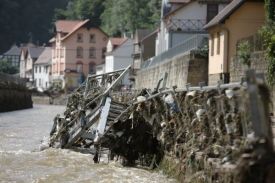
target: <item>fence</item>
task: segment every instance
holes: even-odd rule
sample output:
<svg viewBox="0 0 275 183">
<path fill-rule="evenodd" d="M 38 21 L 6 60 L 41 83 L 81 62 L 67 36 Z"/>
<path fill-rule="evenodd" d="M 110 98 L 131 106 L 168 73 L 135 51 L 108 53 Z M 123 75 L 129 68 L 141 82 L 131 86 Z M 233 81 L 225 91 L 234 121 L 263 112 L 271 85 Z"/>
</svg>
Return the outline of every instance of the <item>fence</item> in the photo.
<svg viewBox="0 0 275 183">
<path fill-rule="evenodd" d="M 200 50 L 203 46 L 204 44 L 208 44 L 208 34 L 198 34 L 194 36 L 179 44 L 164 52 L 159 55 L 158 55 L 153 58 L 141 63 L 140 70 L 148 68 L 156 64 L 160 63 L 177 55 L 179 55 L 187 52 L 193 50 Z"/>
<path fill-rule="evenodd" d="M 264 45 L 264 41 L 261 35 L 257 33 L 257 34 L 243 38 L 238 40 L 236 44 L 236 51 L 239 51 L 239 45 L 244 41 L 248 41 L 248 42 L 251 46 L 252 50 L 251 51 L 253 52 L 258 51 L 262 51 L 266 50 L 266 47 Z"/>
<path fill-rule="evenodd" d="M 10 75 L 3 73 L 0 72 L 0 80 L 12 82 L 24 85 L 26 84 L 26 79 L 12 76 L 13 75 Z"/>
</svg>

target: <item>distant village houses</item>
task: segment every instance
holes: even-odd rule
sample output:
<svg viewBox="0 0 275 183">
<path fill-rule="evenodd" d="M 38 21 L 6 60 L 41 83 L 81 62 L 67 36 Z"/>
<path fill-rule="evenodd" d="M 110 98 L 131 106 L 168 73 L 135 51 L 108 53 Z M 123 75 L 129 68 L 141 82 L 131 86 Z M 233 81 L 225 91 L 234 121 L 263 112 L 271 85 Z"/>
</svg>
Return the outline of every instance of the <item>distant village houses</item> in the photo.
<svg viewBox="0 0 275 183">
<path fill-rule="evenodd" d="M 64 20 L 60 20 L 55 23 L 54 31 L 55 35 L 50 41 L 52 49 L 52 84 L 56 86 L 62 87 L 62 88 L 66 86 L 71 87 L 77 87 L 84 81 L 84 77 L 90 74 L 96 74 L 96 66 L 104 63 L 105 59 L 105 55 L 108 38 L 108 35 L 99 28 L 94 25 L 91 20 L 77 21 Z"/>
</svg>

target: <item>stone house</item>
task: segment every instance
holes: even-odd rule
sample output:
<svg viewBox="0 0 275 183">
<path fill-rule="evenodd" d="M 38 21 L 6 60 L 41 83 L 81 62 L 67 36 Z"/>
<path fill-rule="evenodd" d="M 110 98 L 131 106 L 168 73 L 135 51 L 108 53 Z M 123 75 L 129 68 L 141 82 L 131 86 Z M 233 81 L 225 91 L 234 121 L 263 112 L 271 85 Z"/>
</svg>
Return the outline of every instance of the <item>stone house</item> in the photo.
<svg viewBox="0 0 275 183">
<path fill-rule="evenodd" d="M 85 77 L 89 74 L 96 74 L 96 66 L 101 64 L 105 62 L 105 56 L 106 48 L 108 40 L 108 35 L 99 28 L 93 24 L 93 22 L 88 19 L 83 21 L 60 20 L 55 23 L 54 31 L 55 35 L 50 41 L 52 48 L 52 78 L 53 82 L 58 83 L 62 87 L 66 86 L 72 87 L 76 87 L 83 82 L 84 77 Z"/>
<path fill-rule="evenodd" d="M 221 80 L 225 83 L 230 82 L 230 64 L 231 60 L 236 54 L 236 44 L 239 39 L 256 34 L 265 21 L 265 17 L 264 0 L 234 0 L 221 12 L 205 26 L 205 29 L 209 31 L 210 36 L 209 43 L 209 67 L 208 65 L 209 73 L 209 85 L 217 84 L 217 81 Z"/>
</svg>

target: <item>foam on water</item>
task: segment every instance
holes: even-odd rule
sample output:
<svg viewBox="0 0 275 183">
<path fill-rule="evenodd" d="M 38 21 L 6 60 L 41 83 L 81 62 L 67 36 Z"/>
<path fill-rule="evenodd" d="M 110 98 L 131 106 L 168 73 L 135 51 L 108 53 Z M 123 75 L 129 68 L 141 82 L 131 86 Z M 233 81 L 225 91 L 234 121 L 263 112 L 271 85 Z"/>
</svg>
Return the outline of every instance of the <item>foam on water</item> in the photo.
<svg viewBox="0 0 275 183">
<path fill-rule="evenodd" d="M 150 182 L 165 183 L 173 183 L 177 181 L 168 178 L 163 174 L 152 171 L 136 168 L 123 167 L 119 162 L 108 162 L 106 154 L 102 154 L 101 161 L 98 165 L 93 163 L 93 149 L 61 149 L 49 148 L 48 143 L 48 138 L 50 130 L 52 126 L 52 120 L 57 113 L 61 113 L 64 109 L 64 106 L 51 106 L 35 105 L 33 109 L 5 113 L 1 113 L 0 122 L 0 160 L 1 164 L 0 169 L 0 178 L 1 182 L 7 182 L 38 183 L 42 182 L 57 183 L 63 182 L 70 183 L 80 182 L 95 183 L 120 183 L 124 182 L 131 183 L 146 183 Z"/>
</svg>

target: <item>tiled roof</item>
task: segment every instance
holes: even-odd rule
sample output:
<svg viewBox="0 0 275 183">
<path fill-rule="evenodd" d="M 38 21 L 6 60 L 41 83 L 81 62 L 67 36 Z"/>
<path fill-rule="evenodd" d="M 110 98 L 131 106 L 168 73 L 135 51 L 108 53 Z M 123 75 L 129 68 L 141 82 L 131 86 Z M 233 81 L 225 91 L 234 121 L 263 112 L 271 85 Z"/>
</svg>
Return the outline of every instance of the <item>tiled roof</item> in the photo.
<svg viewBox="0 0 275 183">
<path fill-rule="evenodd" d="M 36 64 L 47 64 L 51 63 L 52 57 L 52 51 L 51 47 L 45 47 L 44 51 L 42 52 L 35 63 Z"/>
<path fill-rule="evenodd" d="M 38 58 L 43 51 L 44 51 L 45 47 L 28 47 L 28 51 L 30 55 L 31 58 Z"/>
<path fill-rule="evenodd" d="M 68 33 L 72 31 L 81 21 L 77 21 L 65 20 L 59 20 L 55 23 L 56 29 L 57 32 L 61 32 Z"/>
<path fill-rule="evenodd" d="M 122 44 L 126 39 L 127 41 L 127 38 L 110 38 L 110 41 L 112 45 L 118 45 Z"/>
<path fill-rule="evenodd" d="M 18 55 L 19 56 L 21 52 L 21 51 L 17 46 L 13 46 L 10 50 L 3 54 L 3 56 L 8 55 Z"/>
<path fill-rule="evenodd" d="M 99 28 L 94 25 L 89 19 L 87 19 L 83 21 L 79 21 L 61 20 L 57 21 L 55 26 L 56 26 L 57 33 L 58 32 L 62 32 L 67 34 L 65 36 L 61 38 L 61 40 L 65 40 L 67 38 L 77 30 L 81 27 L 85 25 L 91 26 L 96 28 L 98 29 L 108 36 L 108 35 Z M 55 41 L 55 37 L 48 41 L 50 42 L 54 42 Z"/>
<path fill-rule="evenodd" d="M 224 23 L 226 19 L 242 5 L 246 0 L 234 0 L 227 6 L 215 17 L 203 28 L 208 29 L 221 23 Z"/>
</svg>

